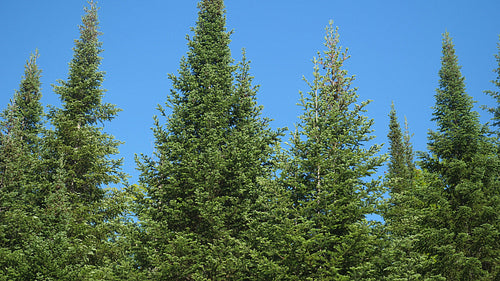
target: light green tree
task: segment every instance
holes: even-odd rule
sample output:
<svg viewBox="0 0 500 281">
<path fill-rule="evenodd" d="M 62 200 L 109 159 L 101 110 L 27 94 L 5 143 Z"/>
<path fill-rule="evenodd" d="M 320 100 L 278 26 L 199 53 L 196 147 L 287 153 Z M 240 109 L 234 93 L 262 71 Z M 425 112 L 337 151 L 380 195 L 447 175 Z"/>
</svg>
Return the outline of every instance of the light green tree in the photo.
<svg viewBox="0 0 500 281">
<path fill-rule="evenodd" d="M 288 276 L 296 280 L 357 280 L 369 278 L 370 265 L 372 261 L 374 248 L 369 226 L 365 218 L 369 214 L 376 212 L 377 200 L 382 188 L 378 181 L 369 179 L 383 163 L 384 158 L 375 155 L 380 151 L 380 146 L 367 144 L 374 137 L 370 135 L 373 121 L 362 115 L 369 101 L 357 103 L 358 97 L 356 89 L 352 88 L 353 76 L 348 76 L 347 71 L 343 68 L 348 56 L 339 44 L 337 29 L 330 25 L 327 29 L 326 35 L 325 50 L 314 59 L 313 82 L 307 82 L 310 89 L 307 94 L 303 94 L 300 103 L 304 111 L 296 130 L 291 139 L 288 161 L 282 172 L 283 181 L 291 197 L 290 216 L 294 224 L 295 234 L 290 236 L 288 255 L 284 257 L 283 263 L 289 269 Z"/>
</svg>

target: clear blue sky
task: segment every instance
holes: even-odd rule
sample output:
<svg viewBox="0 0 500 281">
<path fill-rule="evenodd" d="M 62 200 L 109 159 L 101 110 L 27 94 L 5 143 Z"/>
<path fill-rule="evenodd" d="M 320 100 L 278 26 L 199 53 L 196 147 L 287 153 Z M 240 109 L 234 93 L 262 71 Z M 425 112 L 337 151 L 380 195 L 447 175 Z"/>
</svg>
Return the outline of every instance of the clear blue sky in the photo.
<svg viewBox="0 0 500 281">
<path fill-rule="evenodd" d="M 311 77 L 312 69 L 311 59 L 323 48 L 324 29 L 331 18 L 338 27 L 342 45 L 349 48 L 351 57 L 346 66 L 349 73 L 357 76 L 356 84 L 361 100 L 372 99 L 367 115 L 375 120 L 376 143 L 386 143 L 388 117 L 391 101 L 394 101 L 401 122 L 407 116 L 416 150 L 426 150 L 427 131 L 435 126 L 430 120 L 440 65 L 442 33 L 447 30 L 453 38 L 469 94 L 480 104 L 492 105 L 493 101 L 482 92 L 493 87 L 496 48 L 500 31 L 500 0 L 470 1 L 457 0 L 407 1 L 266 0 L 227 0 L 227 28 L 234 30 L 231 46 L 234 59 L 239 59 L 242 48 L 246 48 L 256 83 L 261 85 L 257 101 L 264 106 L 263 115 L 274 119 L 272 126 L 293 128 L 301 111 L 297 104 L 300 90 L 308 90 L 301 77 Z M 192 0 L 101 0 L 99 13 L 104 51 L 102 68 L 106 73 L 104 87 L 108 90 L 105 100 L 124 109 L 113 122 L 106 124 L 105 130 L 126 143 L 120 147 L 121 156 L 125 158 L 124 171 L 132 175 L 131 184 L 138 180 L 134 159 L 134 153 L 152 154 L 154 140 L 150 129 L 156 105 L 165 101 L 171 85 L 166 74 L 178 72 L 180 58 L 187 52 L 186 37 L 197 18 L 197 0 Z M 18 87 L 28 55 L 38 47 L 40 53 L 39 66 L 42 70 L 43 104 L 59 105 L 58 98 L 53 92 L 51 86 L 58 79 L 66 79 L 75 39 L 79 36 L 78 29 L 86 2 L 73 0 L 18 0 L 14 1 L 0 0 L 0 57 L 0 106 L 3 110 Z M 480 110 L 484 122 L 490 117 Z"/>
</svg>

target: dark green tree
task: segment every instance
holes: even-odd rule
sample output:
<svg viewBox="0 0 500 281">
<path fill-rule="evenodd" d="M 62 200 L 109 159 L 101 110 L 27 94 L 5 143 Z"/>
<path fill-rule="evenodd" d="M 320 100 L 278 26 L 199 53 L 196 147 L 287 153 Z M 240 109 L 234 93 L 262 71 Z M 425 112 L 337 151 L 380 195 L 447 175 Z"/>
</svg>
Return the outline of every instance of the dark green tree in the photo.
<svg viewBox="0 0 500 281">
<path fill-rule="evenodd" d="M 102 44 L 99 40 L 97 5 L 91 1 L 85 11 L 80 28 L 80 38 L 75 40 L 74 55 L 69 65 L 69 74 L 66 81 L 59 80 L 53 91 L 61 98 L 61 108 L 52 108 L 48 116 L 52 127 L 46 134 L 44 142 L 45 151 L 43 155 L 45 180 L 42 187 L 43 200 L 38 216 L 42 223 L 32 230 L 34 234 L 29 240 L 31 252 L 29 258 L 32 276 L 24 280 L 108 280 L 113 278 L 113 268 L 120 256 L 120 251 L 115 240 L 120 232 L 118 221 L 123 210 L 122 199 L 118 192 L 105 191 L 108 185 L 121 183 L 124 179 L 124 174 L 120 171 L 121 159 L 113 158 L 118 152 L 119 142 L 112 136 L 104 132 L 102 125 L 115 117 L 118 111 L 115 106 L 102 101 L 105 91 L 102 87 L 104 72 L 100 71 Z"/>
<path fill-rule="evenodd" d="M 390 191 L 393 193 L 399 193 L 405 189 L 405 186 L 409 186 L 412 179 L 413 179 L 415 168 L 413 161 L 414 156 L 412 146 L 410 142 L 410 135 L 409 135 L 406 122 L 405 121 L 406 132 L 402 131 L 396 115 L 396 111 L 392 103 L 389 116 L 390 118 L 388 138 L 389 140 L 389 153 L 390 159 L 388 166 L 387 177 L 400 182 L 393 182 L 390 187 Z"/>
<path fill-rule="evenodd" d="M 288 270 L 289 278 L 297 280 L 357 280 L 369 278 L 370 264 L 374 248 L 365 216 L 375 212 L 377 198 L 382 189 L 378 181 L 368 179 L 384 161 L 383 157 L 376 156 L 380 149 L 379 145 L 367 145 L 374 138 L 370 135 L 373 121 L 362 115 L 370 101 L 365 101 L 357 104 L 358 95 L 352 85 L 354 77 L 347 75 L 347 71 L 343 68 L 348 56 L 339 44 L 339 36 L 336 29 L 330 25 L 327 29 L 325 46 L 326 50 L 318 54 L 318 58 L 314 59 L 314 80 L 308 83 L 310 90 L 306 95 L 302 95 L 300 104 L 304 110 L 297 128 L 291 139 L 288 162 L 282 173 L 283 180 L 291 196 L 290 216 L 294 224 L 294 233 L 287 242 L 289 250 L 283 261 Z"/>
<path fill-rule="evenodd" d="M 421 221 L 422 229 L 418 248 L 421 253 L 431 258 L 427 266 L 423 268 L 423 276 L 440 276 L 448 280 L 495 280 L 499 278 L 499 207 L 499 176 L 500 166 L 496 145 L 488 136 L 488 128 L 479 123 L 479 114 L 473 110 L 473 99 L 465 92 L 465 84 L 450 35 L 445 32 L 443 40 L 442 66 L 439 72 L 439 87 L 437 91 L 432 121 L 436 121 L 437 130 L 429 132 L 429 153 L 423 154 L 421 163 L 422 167 L 431 173 L 427 181 L 429 185 L 422 210 L 424 217 Z"/>
<path fill-rule="evenodd" d="M 40 156 L 40 134 L 42 130 L 43 107 L 40 102 L 41 96 L 40 85 L 40 76 L 41 72 L 38 68 L 36 61 L 38 57 L 38 52 L 32 54 L 26 64 L 24 76 L 20 84 L 20 88 L 15 94 L 13 99 L 6 110 L 2 114 L 3 119 L 1 141 L 2 156 L 0 176 L 2 176 L 0 183 L 3 187 L 12 186 L 16 189 L 23 187 L 28 182 L 33 180 L 32 176 L 36 175 L 33 165 L 34 161 Z"/>
<path fill-rule="evenodd" d="M 193 37 L 188 42 L 189 50 L 186 57 L 182 59 L 178 76 L 170 75 L 173 87 L 166 103 L 171 112 L 159 106 L 160 114 L 167 119 L 163 125 L 156 116 L 154 130 L 156 149 L 153 157 L 144 157 L 138 164 L 142 173 L 140 180 L 146 191 L 146 196 L 140 200 L 139 218 L 144 231 L 142 241 L 145 250 L 137 252 L 139 265 L 155 279 L 182 280 L 258 280 L 271 271 L 256 250 L 258 246 L 250 238 L 255 238 L 252 228 L 255 224 L 255 219 L 261 215 L 259 206 L 266 201 L 261 199 L 265 194 L 264 179 L 270 178 L 273 168 L 272 159 L 279 134 L 268 129 L 269 120 L 260 117 L 261 107 L 257 106 L 255 100 L 256 88 L 251 85 L 252 78 L 249 74 L 249 65 L 245 58 L 240 65 L 233 65 L 229 47 L 230 33 L 226 31 L 224 5 L 222 0 L 204 0 L 199 3 L 199 14 Z"/>
<path fill-rule="evenodd" d="M 383 274 L 381 274 L 380 280 L 422 280 L 422 275 L 418 272 L 418 268 L 426 261 L 425 257 L 419 254 L 415 249 L 415 242 L 417 241 L 419 230 L 417 222 L 421 218 L 420 209 L 422 203 L 421 199 L 418 195 L 423 185 L 421 171 L 417 171 L 413 161 L 414 155 L 406 120 L 405 121 L 405 131 L 403 132 L 397 118 L 396 110 L 393 103 L 391 106 L 388 137 L 389 141 L 389 157 L 388 170 L 385 176 L 385 183 L 388 188 L 389 196 L 384 212 L 385 229 L 385 233 L 383 257 Z"/>
<path fill-rule="evenodd" d="M 0 139 L 0 280 L 27 280 L 25 273 L 30 270 L 26 258 L 26 238 L 31 235 L 33 225 L 37 224 L 36 210 L 39 200 L 41 158 L 41 140 L 43 109 L 41 102 L 40 77 L 41 73 L 37 65 L 38 51 L 30 56 L 26 64 L 23 78 L 20 85 L 7 109 L 3 112 L 2 117 Z"/>
</svg>

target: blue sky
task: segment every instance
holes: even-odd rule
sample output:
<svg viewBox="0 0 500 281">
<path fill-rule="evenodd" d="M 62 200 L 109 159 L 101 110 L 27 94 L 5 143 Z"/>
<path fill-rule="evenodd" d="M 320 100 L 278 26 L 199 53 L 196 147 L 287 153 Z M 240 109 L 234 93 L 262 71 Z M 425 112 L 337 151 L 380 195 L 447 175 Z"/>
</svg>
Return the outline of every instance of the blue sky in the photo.
<svg viewBox="0 0 500 281">
<path fill-rule="evenodd" d="M 233 30 L 231 48 L 234 59 L 240 58 L 241 48 L 246 48 L 256 83 L 261 85 L 257 101 L 264 106 L 263 115 L 274 119 L 272 126 L 293 128 L 301 111 L 297 105 L 299 92 L 308 90 L 301 77 L 311 77 L 312 67 L 311 59 L 323 48 L 324 30 L 330 19 L 338 26 L 342 45 L 349 48 L 350 58 L 345 66 L 349 73 L 356 76 L 355 85 L 361 100 L 373 100 L 366 114 L 375 120 L 375 143 L 386 143 L 388 117 L 391 101 L 394 101 L 401 122 L 407 116 L 416 150 L 426 150 L 427 131 L 435 126 L 430 120 L 440 65 L 442 33 L 447 30 L 453 37 L 462 72 L 466 79 L 467 91 L 480 105 L 493 105 L 493 100 L 482 92 L 494 88 L 490 81 L 497 77 L 492 71 L 497 66 L 494 57 L 500 33 L 500 0 L 468 1 L 372 1 L 368 0 L 348 1 L 324 0 L 226 0 L 228 30 Z M 108 90 L 105 100 L 124 109 L 115 120 L 105 125 L 105 130 L 124 142 L 120 149 L 125 160 L 124 171 L 132 175 L 131 183 L 137 182 L 138 174 L 135 170 L 134 153 L 151 154 L 153 149 L 152 116 L 157 114 L 156 105 L 165 101 L 171 85 L 166 74 L 178 72 L 180 58 L 187 52 L 186 37 L 197 18 L 197 0 L 146 0 L 142 1 L 122 0 L 101 0 L 99 13 L 104 51 L 101 70 L 106 71 L 104 88 Z M 4 109 L 18 86 L 29 54 L 38 48 L 40 53 L 39 66 L 42 70 L 43 103 L 57 106 L 59 102 L 51 87 L 59 79 L 66 79 L 75 39 L 79 36 L 78 29 L 86 2 L 73 0 L 19 0 L 13 1 L 1 0 L 0 5 L 0 57 L 0 108 Z M 484 123 L 490 116 L 479 109 Z"/>
</svg>

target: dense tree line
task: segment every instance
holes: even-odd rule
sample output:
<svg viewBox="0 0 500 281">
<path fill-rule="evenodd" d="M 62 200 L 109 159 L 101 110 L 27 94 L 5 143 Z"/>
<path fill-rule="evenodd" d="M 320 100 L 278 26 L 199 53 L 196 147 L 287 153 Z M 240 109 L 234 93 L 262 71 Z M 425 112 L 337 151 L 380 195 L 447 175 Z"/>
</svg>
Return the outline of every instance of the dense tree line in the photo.
<svg viewBox="0 0 500 281">
<path fill-rule="evenodd" d="M 499 128 L 500 44 L 493 90 L 484 91 L 497 100 L 496 106 L 484 108 L 493 115 L 491 124 L 481 124 L 472 97 L 467 94 L 452 40 L 448 33 L 443 34 L 441 67 L 432 120 L 438 128 L 428 134 L 428 151 L 414 153 L 408 124 L 400 125 L 394 103 L 389 114 L 388 155 L 380 154 L 381 145 L 371 143 L 373 121 L 364 115 L 369 101 L 360 101 L 344 64 L 350 55 L 339 44 L 339 33 L 332 23 L 326 28 L 324 48 L 313 61 L 313 80 L 306 82 L 309 88 L 299 101 L 303 113 L 285 148 L 281 147 L 285 129 L 272 130 L 255 98 L 259 87 L 253 84 L 249 61 L 244 52 L 240 62 L 234 62 L 229 48 L 230 34 L 227 29 L 223 0 L 201 0 L 194 34 L 188 41 L 188 53 L 181 60 L 178 74 L 169 76 L 173 86 L 164 106 L 158 106 L 158 116 L 154 117 L 155 150 L 153 155 L 140 155 L 135 159 L 141 173 L 138 185 L 129 185 L 118 158 L 120 141 L 105 132 L 103 125 L 112 120 L 120 110 L 114 105 L 102 102 L 105 91 L 102 86 L 105 73 L 100 69 L 101 47 L 97 5 L 92 1 L 85 10 L 67 79 L 58 81 L 53 90 L 60 98 L 62 106 L 45 109 L 41 103 L 40 69 L 37 64 L 38 51 L 28 59 L 19 88 L 1 115 L 0 130 L 0 280 L 500 280 L 500 191 Z M 384 221 L 367 221 L 369 214 L 380 214 Z M 388 169 L 383 177 L 374 177 L 387 161 Z"/>
</svg>

